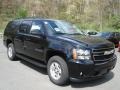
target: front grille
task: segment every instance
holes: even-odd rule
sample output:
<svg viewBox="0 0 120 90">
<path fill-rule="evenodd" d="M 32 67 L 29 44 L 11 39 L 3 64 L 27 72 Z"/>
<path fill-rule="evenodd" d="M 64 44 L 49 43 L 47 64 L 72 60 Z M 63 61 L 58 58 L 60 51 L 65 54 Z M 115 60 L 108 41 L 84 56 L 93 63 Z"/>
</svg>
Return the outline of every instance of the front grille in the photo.
<svg viewBox="0 0 120 90">
<path fill-rule="evenodd" d="M 109 55 L 104 55 L 105 51 L 110 51 L 115 49 L 112 47 L 110 48 L 105 48 L 97 49 L 93 49 L 93 56 L 94 62 L 95 64 L 102 63 L 106 62 L 112 59 L 114 55 L 114 53 L 108 54 Z"/>
</svg>

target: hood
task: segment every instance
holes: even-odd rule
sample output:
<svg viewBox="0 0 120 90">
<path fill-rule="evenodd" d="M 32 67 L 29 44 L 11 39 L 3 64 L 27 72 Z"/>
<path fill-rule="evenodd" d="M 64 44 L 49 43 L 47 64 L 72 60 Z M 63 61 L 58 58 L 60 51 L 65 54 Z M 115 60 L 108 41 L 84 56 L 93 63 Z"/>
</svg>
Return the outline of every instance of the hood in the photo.
<svg viewBox="0 0 120 90">
<path fill-rule="evenodd" d="M 88 46 L 93 47 L 114 47 L 114 45 L 112 43 L 105 39 L 97 37 L 92 36 L 78 35 L 62 35 L 59 37 L 63 37 L 65 40 L 65 38 L 74 40 Z"/>
</svg>

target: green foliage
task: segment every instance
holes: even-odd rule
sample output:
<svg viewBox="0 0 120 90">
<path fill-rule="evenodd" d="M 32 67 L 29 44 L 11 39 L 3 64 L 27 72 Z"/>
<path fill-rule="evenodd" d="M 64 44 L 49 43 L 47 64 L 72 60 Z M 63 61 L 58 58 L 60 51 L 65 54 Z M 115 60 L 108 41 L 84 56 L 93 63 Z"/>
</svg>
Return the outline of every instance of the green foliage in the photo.
<svg viewBox="0 0 120 90">
<path fill-rule="evenodd" d="M 86 23 L 84 24 L 76 23 L 76 26 L 81 29 L 86 30 L 96 31 L 100 31 L 99 28 L 99 26 L 94 23 Z"/>
<path fill-rule="evenodd" d="M 114 16 L 111 18 L 111 22 L 110 25 L 115 29 L 120 29 L 120 16 Z"/>
<path fill-rule="evenodd" d="M 27 17 L 28 13 L 26 9 L 23 8 L 19 8 L 17 12 L 16 18 L 23 18 Z"/>
<path fill-rule="evenodd" d="M 120 0 L 1 0 L 0 3 L 0 18 L 2 22 L 0 25 L 0 31 L 3 30 L 3 29 L 8 21 L 15 18 L 24 18 L 29 16 L 30 17 L 35 17 L 52 18 L 61 19 L 69 21 L 75 24 L 80 28 L 86 30 L 106 31 L 120 31 Z M 5 21 L 5 25 L 4 23 Z"/>
</svg>

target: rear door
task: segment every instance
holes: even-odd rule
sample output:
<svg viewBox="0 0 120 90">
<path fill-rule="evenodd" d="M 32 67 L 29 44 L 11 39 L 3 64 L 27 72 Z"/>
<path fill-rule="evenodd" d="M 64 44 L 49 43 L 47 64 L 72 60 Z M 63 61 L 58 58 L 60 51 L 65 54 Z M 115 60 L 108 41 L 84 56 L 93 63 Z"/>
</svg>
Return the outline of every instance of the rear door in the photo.
<svg viewBox="0 0 120 90">
<path fill-rule="evenodd" d="M 32 20 L 32 25 L 29 33 L 25 38 L 25 42 L 24 43 L 26 47 L 26 52 L 25 52 L 27 56 L 31 57 L 35 59 L 43 61 L 44 59 L 44 54 L 45 48 L 47 44 L 47 42 L 45 38 L 44 37 L 45 32 L 44 34 L 44 32 L 45 28 L 43 22 L 42 22 L 38 20 L 34 20 L 33 22 Z"/>
<path fill-rule="evenodd" d="M 16 36 L 15 34 L 15 39 L 14 40 L 16 41 L 14 41 L 16 52 L 20 54 L 25 54 L 25 48 L 24 41 L 26 40 L 24 40 L 27 34 L 28 34 L 28 30 L 30 29 L 32 21 L 24 21 L 20 24 L 19 29 L 19 31 L 18 29 Z"/>
</svg>

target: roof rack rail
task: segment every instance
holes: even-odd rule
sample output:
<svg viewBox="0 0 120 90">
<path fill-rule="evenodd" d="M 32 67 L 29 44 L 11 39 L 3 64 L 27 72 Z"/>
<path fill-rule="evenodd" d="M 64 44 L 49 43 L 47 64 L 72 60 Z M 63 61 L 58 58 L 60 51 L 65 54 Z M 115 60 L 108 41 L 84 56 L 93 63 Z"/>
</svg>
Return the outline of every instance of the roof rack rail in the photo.
<svg viewBox="0 0 120 90">
<path fill-rule="evenodd" d="M 45 18 L 37 17 L 23 17 L 25 18 L 18 17 L 20 18 L 15 18 L 15 20 L 18 19 L 43 19 Z"/>
</svg>

